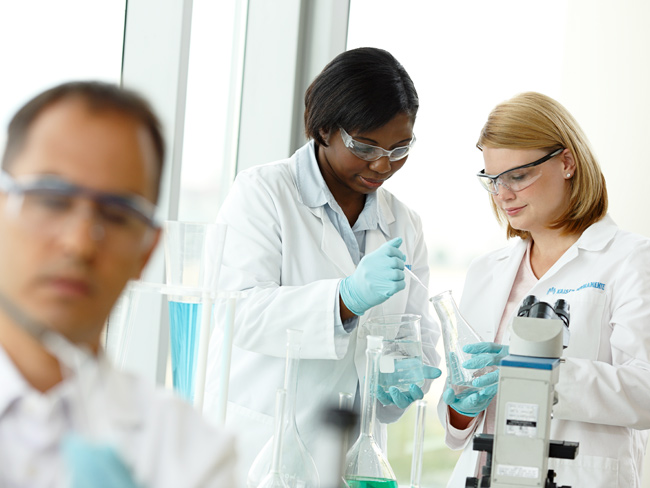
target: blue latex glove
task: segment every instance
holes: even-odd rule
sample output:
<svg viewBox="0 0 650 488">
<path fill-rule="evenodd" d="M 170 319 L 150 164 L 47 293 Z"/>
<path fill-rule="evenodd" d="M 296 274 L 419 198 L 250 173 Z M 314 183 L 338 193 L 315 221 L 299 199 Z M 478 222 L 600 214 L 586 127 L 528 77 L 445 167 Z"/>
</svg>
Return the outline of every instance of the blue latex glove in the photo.
<svg viewBox="0 0 650 488">
<path fill-rule="evenodd" d="M 463 362 L 462 366 L 467 369 L 479 369 L 491 366 L 498 366 L 501 359 L 509 355 L 509 346 L 490 342 L 480 342 L 463 346 L 463 351 L 473 355 L 472 358 Z"/>
<path fill-rule="evenodd" d="M 368 254 L 362 258 L 354 273 L 341 281 L 340 288 L 340 295 L 346 307 L 356 315 L 361 316 L 369 309 L 384 302 L 393 295 L 405 288 L 404 274 L 405 256 L 398 248 L 402 243 L 402 238 L 396 238 L 385 243 L 373 252 Z"/>
<path fill-rule="evenodd" d="M 390 386 L 387 392 L 379 385 L 377 389 L 377 398 L 384 406 L 393 404 L 402 409 L 407 408 L 411 403 L 424 397 L 424 393 L 418 385 L 414 384 L 409 384 L 409 391 L 404 392 L 395 386 Z M 431 366 L 423 365 L 423 377 L 426 379 L 433 379 L 438 378 L 441 374 L 441 370 Z M 395 373 L 391 373 L 391 376 L 395 377 Z"/>
<path fill-rule="evenodd" d="M 63 455 L 70 478 L 70 488 L 141 488 L 134 480 L 129 469 L 124 463 L 114 449 L 108 445 L 92 443 L 77 435 L 71 434 L 66 437 L 62 443 Z"/>
<path fill-rule="evenodd" d="M 486 409 L 498 391 L 499 369 L 492 371 L 477 377 L 472 382 L 473 386 L 481 389 L 459 399 L 451 388 L 447 388 L 443 394 L 443 401 L 459 413 L 466 416 L 473 417 Z M 498 367 L 501 360 L 509 354 L 509 346 L 488 342 L 481 342 L 463 346 L 463 351 L 474 355 L 471 358 L 463 362 L 462 366 L 467 369 L 480 369 L 490 367 Z"/>
<path fill-rule="evenodd" d="M 470 417 L 474 417 L 487 408 L 494 397 L 497 393 L 498 389 L 498 382 L 488 384 L 489 378 L 485 378 L 492 374 L 490 373 L 475 379 L 472 383 L 473 385 L 482 388 L 461 398 L 456 397 L 453 389 L 448 387 L 443 394 L 443 401 L 452 408 L 461 414 Z M 498 370 L 494 372 L 498 375 Z"/>
</svg>

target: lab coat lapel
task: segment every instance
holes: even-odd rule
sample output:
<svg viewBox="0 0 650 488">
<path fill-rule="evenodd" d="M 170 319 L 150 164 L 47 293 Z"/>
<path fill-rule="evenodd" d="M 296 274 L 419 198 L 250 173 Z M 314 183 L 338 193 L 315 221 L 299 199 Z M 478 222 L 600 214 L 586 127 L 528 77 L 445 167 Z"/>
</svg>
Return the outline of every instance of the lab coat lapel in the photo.
<svg viewBox="0 0 650 488">
<path fill-rule="evenodd" d="M 495 301 L 484 308 L 486 316 L 482 323 L 486 326 L 483 328 L 476 327 L 483 340 L 490 341 L 494 341 L 505 308 L 517 273 L 522 259 L 527 247 L 528 241 L 519 240 L 514 246 L 504 249 L 504 252 L 494 256 L 495 261 L 492 267 L 492 271 L 490 283 L 487 288 L 489 291 L 489 296 L 495 298 Z"/>
<path fill-rule="evenodd" d="M 323 207 L 316 207 L 309 210 L 320 219 L 322 224 L 322 231 L 321 248 L 323 252 L 341 272 L 343 276 L 348 276 L 352 274 L 356 268 L 353 262 L 348 249 L 343 239 L 334 226 L 327 215 Z"/>
</svg>

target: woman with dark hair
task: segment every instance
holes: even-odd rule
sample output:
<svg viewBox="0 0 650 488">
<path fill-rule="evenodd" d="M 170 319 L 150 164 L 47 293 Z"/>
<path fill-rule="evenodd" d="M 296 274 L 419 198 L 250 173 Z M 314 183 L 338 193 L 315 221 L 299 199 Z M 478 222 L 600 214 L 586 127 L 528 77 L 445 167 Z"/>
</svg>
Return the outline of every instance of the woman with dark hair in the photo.
<svg viewBox="0 0 650 488">
<path fill-rule="evenodd" d="M 239 174 L 217 219 L 229 226 L 219 287 L 250 292 L 237 305 L 227 423 L 242 434 L 242 470 L 245 474 L 257 453 L 272 434 L 275 390 L 283 385 L 286 328 L 302 329 L 301 365 L 297 396 L 297 426 L 311 452 L 317 442 L 315 428 L 321 407 L 335 402 L 339 392 L 354 393 L 365 374 L 365 336 L 357 333 L 369 316 L 408 313 L 421 314 L 422 342 L 432 347 L 425 347 L 425 377 L 430 380 L 440 375 L 435 347 L 439 333 L 429 313 L 426 290 L 405 278 L 404 267 L 408 267 L 424 284 L 430 279 L 420 218 L 381 186 L 403 166 L 415 141 L 413 129 L 419 101 L 412 80 L 393 55 L 379 49 L 365 48 L 346 51 L 330 62 L 311 84 L 305 95 L 305 126 L 310 141 L 288 159 L 255 167 Z M 377 407 L 380 422 L 394 422 L 412 401 L 422 397 L 423 391 L 415 384 L 405 393 L 392 388 Z M 212 336 L 206 392 L 206 415 L 215 413 L 222 335 L 217 332 Z M 381 442 L 385 442 L 385 426 L 376 433 Z"/>
</svg>

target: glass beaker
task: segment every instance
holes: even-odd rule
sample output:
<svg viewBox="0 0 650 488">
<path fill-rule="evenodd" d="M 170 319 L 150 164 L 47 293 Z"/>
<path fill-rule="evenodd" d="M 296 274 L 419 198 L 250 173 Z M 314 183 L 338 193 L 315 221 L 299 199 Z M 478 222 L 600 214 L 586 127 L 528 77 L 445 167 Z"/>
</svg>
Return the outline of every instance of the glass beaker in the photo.
<svg viewBox="0 0 650 488">
<path fill-rule="evenodd" d="M 272 460 L 269 472 L 264 477 L 255 488 L 290 488 L 284 479 L 281 469 L 283 445 L 283 426 L 285 414 L 286 400 L 286 389 L 277 389 L 275 411 L 274 430 L 272 456 Z"/>
<path fill-rule="evenodd" d="M 370 335 L 383 336 L 383 348 L 380 356 L 378 382 L 379 386 L 386 391 L 393 385 L 402 391 L 408 391 L 411 384 L 415 384 L 421 388 L 424 384 L 420 322 L 421 316 L 412 314 L 395 314 L 381 316 L 369 319 L 364 326 Z"/>
<path fill-rule="evenodd" d="M 479 370 L 469 370 L 462 367 L 463 362 L 473 356 L 461 349 L 466 345 L 483 341 L 462 316 L 449 290 L 435 296 L 430 299 L 440 320 L 441 325 L 447 372 L 447 386 L 451 387 L 457 397 L 461 398 L 480 389 L 472 385 L 472 380 L 488 371 L 486 368 Z"/>
<path fill-rule="evenodd" d="M 380 356 L 382 351 L 382 336 L 367 336 L 366 363 L 366 374 L 362 392 L 362 402 L 361 431 L 358 438 L 346 455 L 346 465 L 344 477 L 345 482 L 349 488 L 397 488 L 398 486 L 394 473 L 384 454 L 374 438 L 373 433 L 376 411 L 376 395 Z"/>
<path fill-rule="evenodd" d="M 287 392 L 286 406 L 283 422 L 283 436 L 281 470 L 284 481 L 289 488 L 319 488 L 319 477 L 315 463 L 300 436 L 296 422 L 296 402 L 302 331 L 287 328 L 287 348 L 284 387 Z M 274 440 L 273 436 L 262 449 L 255 459 L 249 471 L 247 479 L 247 487 L 252 488 L 258 487 L 261 479 L 269 472 L 272 463 Z"/>
<path fill-rule="evenodd" d="M 195 374 L 199 352 L 199 342 L 208 339 L 212 306 L 211 292 L 215 291 L 218 277 L 218 266 L 213 258 L 219 252 L 214 247 L 221 241 L 220 236 L 225 237 L 225 227 L 214 224 L 171 221 L 166 221 L 164 225 L 164 243 L 166 274 L 166 283 L 179 291 L 167 296 L 168 300 L 170 323 L 170 343 L 174 389 L 187 399 L 193 402 L 195 390 Z"/>
</svg>

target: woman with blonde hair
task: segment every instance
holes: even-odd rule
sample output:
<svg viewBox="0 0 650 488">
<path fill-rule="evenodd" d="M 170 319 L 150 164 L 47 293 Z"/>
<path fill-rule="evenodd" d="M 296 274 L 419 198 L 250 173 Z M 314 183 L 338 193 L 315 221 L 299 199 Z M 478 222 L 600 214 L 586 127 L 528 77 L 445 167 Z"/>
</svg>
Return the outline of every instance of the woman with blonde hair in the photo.
<svg viewBox="0 0 650 488">
<path fill-rule="evenodd" d="M 642 463 L 650 421 L 650 239 L 620 230 L 607 213 L 608 200 L 605 180 L 587 140 L 574 118 L 560 103 L 544 95 L 528 91 L 502 103 L 492 110 L 476 144 L 482 152 L 485 166 L 476 176 L 489 195 L 498 220 L 507 224 L 507 237 L 515 239 L 512 245 L 476 259 L 468 271 L 460 307 L 464 316 L 486 342 L 468 346 L 474 356 L 464 366 L 479 367 L 497 363 L 508 353 L 509 327 L 525 296 L 532 295 L 550 304 L 561 298 L 570 303 L 570 339 L 556 388 L 558 402 L 553 409 L 551 439 L 580 442 L 576 460 L 549 459 L 549 469 L 556 470 L 558 483 L 575 487 L 640 487 Z M 446 431 L 446 444 L 455 449 L 464 449 L 448 487 L 465 487 L 465 477 L 478 475 L 480 453 L 472 451 L 471 440 L 475 433 L 493 433 L 498 370 L 479 383 L 481 391 L 458 399 L 450 388 L 444 392 L 438 411 Z"/>
</svg>

